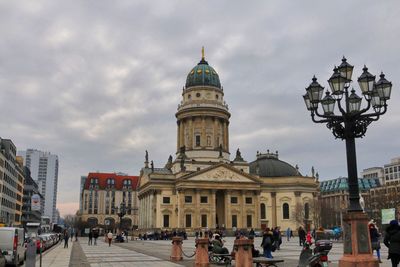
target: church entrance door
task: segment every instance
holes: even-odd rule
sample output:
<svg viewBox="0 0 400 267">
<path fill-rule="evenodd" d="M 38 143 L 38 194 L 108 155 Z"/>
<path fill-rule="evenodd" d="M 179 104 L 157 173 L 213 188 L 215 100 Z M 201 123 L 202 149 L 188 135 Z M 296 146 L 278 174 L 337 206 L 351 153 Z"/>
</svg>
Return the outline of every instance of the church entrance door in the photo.
<svg viewBox="0 0 400 267">
<path fill-rule="evenodd" d="M 215 202 L 216 208 L 216 214 L 215 219 L 216 217 L 215 227 L 224 227 L 226 226 L 225 215 L 225 191 L 223 190 L 217 190 L 216 193 L 216 204 Z"/>
</svg>

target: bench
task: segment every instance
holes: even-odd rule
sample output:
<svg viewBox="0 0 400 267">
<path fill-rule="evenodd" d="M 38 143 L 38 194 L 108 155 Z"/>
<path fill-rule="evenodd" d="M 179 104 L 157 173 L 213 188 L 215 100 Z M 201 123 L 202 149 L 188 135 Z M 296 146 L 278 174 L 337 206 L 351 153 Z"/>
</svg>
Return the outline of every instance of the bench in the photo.
<svg viewBox="0 0 400 267">
<path fill-rule="evenodd" d="M 273 259 L 262 257 L 256 257 L 258 258 L 253 258 L 253 263 L 256 263 L 256 267 L 272 266 L 277 267 L 276 263 L 280 263 L 285 261 L 281 259 Z"/>
<path fill-rule="evenodd" d="M 218 264 L 229 266 L 227 265 L 231 265 L 232 259 L 231 254 L 216 254 L 212 252 L 210 252 L 209 255 L 209 259 L 210 263 Z"/>
</svg>

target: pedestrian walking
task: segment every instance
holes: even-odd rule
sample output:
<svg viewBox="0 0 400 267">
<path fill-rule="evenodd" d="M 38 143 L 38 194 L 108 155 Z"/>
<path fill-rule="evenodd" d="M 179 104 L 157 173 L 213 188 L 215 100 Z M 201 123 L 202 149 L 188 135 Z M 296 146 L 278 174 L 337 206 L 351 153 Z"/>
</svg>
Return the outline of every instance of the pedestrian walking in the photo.
<svg viewBox="0 0 400 267">
<path fill-rule="evenodd" d="M 109 233 L 107 235 L 109 246 L 111 246 L 112 239 L 113 237 L 113 235 L 110 230 Z"/>
<path fill-rule="evenodd" d="M 304 242 L 306 238 L 306 233 L 304 229 L 300 226 L 298 230 L 299 241 L 299 245 L 302 246 L 304 245 Z"/>
<path fill-rule="evenodd" d="M 270 230 L 269 228 L 266 228 L 263 234 L 263 238 L 262 241 L 261 246 L 263 249 L 263 256 L 267 258 L 273 258 L 272 253 L 272 252 L 274 249 L 274 240 L 273 235 Z"/>
<path fill-rule="evenodd" d="M 68 248 L 68 245 L 69 235 L 67 231 L 64 233 L 64 248 Z"/>
<path fill-rule="evenodd" d="M 400 260 L 400 228 L 399 224 L 397 220 L 392 220 L 389 225 L 386 229 L 386 231 L 384 239 L 384 243 L 389 249 L 389 255 L 388 259 L 390 258 L 392 263 L 392 267 L 398 267 Z"/>
<path fill-rule="evenodd" d="M 89 238 L 88 243 L 89 247 L 91 245 L 93 245 L 93 233 L 91 229 L 88 235 Z"/>
<path fill-rule="evenodd" d="M 280 250 L 280 245 L 282 242 L 281 234 L 280 229 L 280 227 L 275 227 L 273 231 L 273 237 L 276 248 L 276 249 Z"/>
<path fill-rule="evenodd" d="M 380 250 L 381 248 L 379 239 L 381 235 L 379 234 L 378 230 L 375 225 L 373 221 L 369 221 L 371 222 L 368 224 L 370 235 L 371 244 L 372 250 L 376 250 L 377 254 L 377 257 L 379 261 L 379 263 L 382 263 L 380 254 Z"/>
<path fill-rule="evenodd" d="M 291 234 L 291 230 L 289 226 L 286 231 L 287 242 L 288 241 L 290 241 Z"/>
<path fill-rule="evenodd" d="M 97 229 L 96 229 L 93 234 L 94 241 L 94 245 L 97 245 L 97 240 L 99 236 L 99 233 Z"/>
</svg>

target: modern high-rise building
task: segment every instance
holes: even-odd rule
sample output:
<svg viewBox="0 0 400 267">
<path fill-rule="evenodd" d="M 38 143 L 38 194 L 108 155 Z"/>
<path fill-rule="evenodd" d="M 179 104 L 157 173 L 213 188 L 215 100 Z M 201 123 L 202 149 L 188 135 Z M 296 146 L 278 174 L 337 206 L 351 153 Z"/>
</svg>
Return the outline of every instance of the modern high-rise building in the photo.
<svg viewBox="0 0 400 267">
<path fill-rule="evenodd" d="M 40 194 L 44 196 L 44 210 L 42 211 L 42 215 L 47 216 L 52 220 L 50 221 L 56 223 L 58 219 L 56 213 L 57 193 L 58 175 L 58 171 L 59 163 L 58 156 L 50 153 L 51 152 L 45 152 L 34 149 L 29 149 L 25 151 L 19 151 L 18 154 L 24 158 L 25 164 L 30 170 L 32 178 L 36 181 L 39 187 Z"/>
<path fill-rule="evenodd" d="M 4 139 L 0 138 L 0 214 L 0 223 L 8 225 L 21 225 L 22 209 L 22 202 L 24 179 L 22 163 L 16 159 L 16 147 L 10 139 Z"/>
</svg>

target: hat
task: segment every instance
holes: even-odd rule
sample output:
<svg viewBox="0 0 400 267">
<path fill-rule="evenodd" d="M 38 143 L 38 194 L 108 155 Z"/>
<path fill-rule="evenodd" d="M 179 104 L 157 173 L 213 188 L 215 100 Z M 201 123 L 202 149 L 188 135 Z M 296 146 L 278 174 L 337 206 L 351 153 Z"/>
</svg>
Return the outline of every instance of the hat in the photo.
<svg viewBox="0 0 400 267">
<path fill-rule="evenodd" d="M 373 224 L 375 225 L 377 223 L 373 220 L 375 219 L 371 219 L 368 224 L 368 225 Z"/>
<path fill-rule="evenodd" d="M 397 220 L 391 220 L 390 223 L 391 226 L 398 226 L 399 224 Z"/>
</svg>

